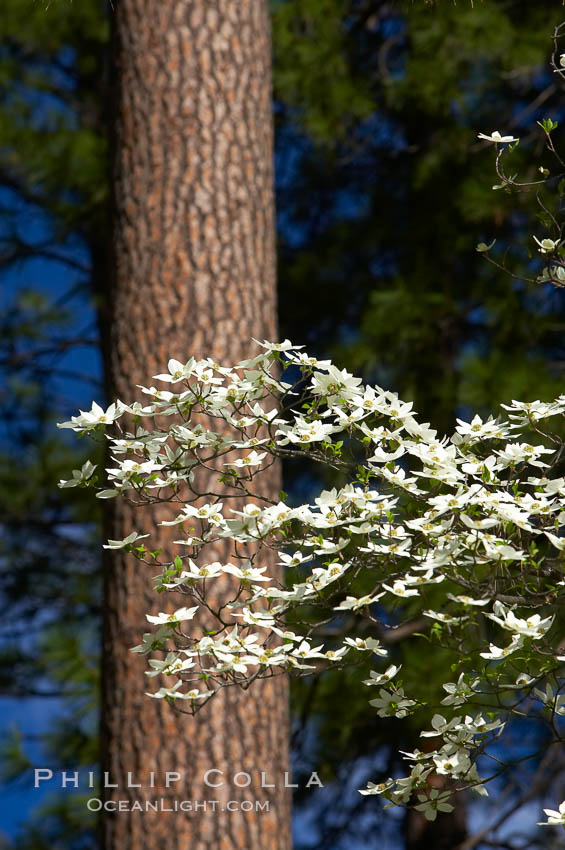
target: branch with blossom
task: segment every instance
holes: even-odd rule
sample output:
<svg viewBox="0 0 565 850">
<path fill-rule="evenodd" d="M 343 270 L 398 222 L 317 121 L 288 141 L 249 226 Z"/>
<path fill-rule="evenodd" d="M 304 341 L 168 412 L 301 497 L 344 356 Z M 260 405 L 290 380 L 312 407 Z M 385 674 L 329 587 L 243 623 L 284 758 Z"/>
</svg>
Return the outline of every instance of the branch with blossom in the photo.
<svg viewBox="0 0 565 850">
<path fill-rule="evenodd" d="M 403 754 L 409 773 L 361 792 L 382 795 L 392 804 L 407 805 L 412 801 L 431 819 L 451 806 L 448 792 L 434 795 L 427 781 L 432 772 L 452 778 L 456 788 L 487 794 L 486 783 L 500 772 L 495 760 L 491 774 L 479 776 L 477 760 L 503 733 L 509 717 L 545 719 L 553 741 L 562 741 L 565 694 L 560 627 L 564 595 L 565 479 L 556 473 L 564 442 L 548 423 L 565 415 L 565 395 L 551 402 L 511 402 L 502 418 L 459 420 L 453 437 L 442 437 L 415 416 L 411 405 L 381 387 L 363 385 L 360 379 L 326 361 L 317 361 L 287 341 L 280 344 L 261 343 L 262 353 L 232 367 L 207 361 L 169 362 L 167 372 L 154 377 L 171 389 L 140 388 L 147 401 L 117 402 L 105 411 L 97 405 L 60 426 L 81 433 L 106 434 L 113 456 L 104 481 L 99 484 L 90 462 L 59 486 L 93 487 L 101 499 L 120 497 L 139 507 L 165 501 L 178 505 L 178 515 L 161 523 L 178 530 L 175 556 L 165 562 L 137 530 L 106 547 L 124 550 L 160 571 L 155 589 L 181 595 L 187 603 L 171 613 L 148 613 L 153 628 L 132 651 L 149 656 L 148 676 L 173 676 L 177 682 L 148 695 L 195 711 L 225 686 L 247 687 L 256 679 L 287 673 L 302 675 L 370 656 L 376 666 L 366 684 L 377 692 L 370 702 L 380 717 L 401 717 L 435 709 L 407 692 L 398 666 L 388 663 L 385 635 L 416 620 L 430 623 L 429 635 L 423 626 L 419 637 L 451 651 L 459 659 L 454 680 L 444 682 L 445 696 L 423 736 L 438 739 L 437 749 Z M 257 496 L 254 480 L 276 460 L 291 457 L 337 470 L 345 484 L 323 492 L 310 504 L 292 506 Z M 224 562 L 208 562 L 207 548 L 221 541 L 230 543 L 232 557 Z M 233 595 L 214 608 L 209 589 L 217 582 L 226 582 Z M 289 579 L 284 583 L 271 580 L 265 563 L 274 554 Z M 218 487 L 204 495 L 197 486 L 199 469 L 213 475 Z M 207 628 L 199 626 L 198 610 L 206 612 Z"/>
</svg>

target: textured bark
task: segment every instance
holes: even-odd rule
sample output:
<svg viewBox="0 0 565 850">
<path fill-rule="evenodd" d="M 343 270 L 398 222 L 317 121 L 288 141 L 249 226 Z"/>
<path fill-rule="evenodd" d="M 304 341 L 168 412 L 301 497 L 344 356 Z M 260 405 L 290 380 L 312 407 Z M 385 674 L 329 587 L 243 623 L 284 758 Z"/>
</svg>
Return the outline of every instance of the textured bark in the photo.
<svg viewBox="0 0 565 850">
<path fill-rule="evenodd" d="M 169 358 L 206 357 L 229 364 L 256 352 L 251 339 L 276 337 L 276 313 L 269 24 L 266 0 L 114 0 L 114 83 L 117 102 L 114 148 L 114 266 L 109 298 L 103 309 L 106 366 L 110 396 L 130 400 L 138 395 L 135 384 L 152 385 L 151 376 L 164 369 Z M 254 683 L 249 692 L 226 688 L 194 717 L 179 714 L 166 704 L 143 695 L 153 681 L 145 678 L 146 660 L 129 651 L 147 629 L 145 614 L 162 608 L 166 600 L 154 594 L 150 570 L 129 557 L 109 557 L 105 577 L 104 662 L 102 719 L 103 769 L 119 787 L 105 790 L 106 800 L 158 800 L 219 801 L 215 811 L 139 813 L 105 813 L 102 825 L 104 850 L 232 850 L 287 850 L 291 847 L 289 793 L 283 786 L 288 763 L 287 687 L 283 677 Z M 169 535 L 156 525 L 165 510 L 137 513 L 117 499 L 108 504 L 107 535 L 116 538 L 152 525 L 151 547 L 168 549 Z M 228 800 L 268 801 L 269 811 L 226 811 Z M 202 780 L 210 768 L 224 771 L 224 786 L 210 789 Z M 252 776 L 251 786 L 239 789 L 231 780 L 241 770 Z M 178 771 L 183 778 L 168 789 L 164 787 L 165 771 Z M 266 484 L 275 498 L 280 484 L 276 468 Z M 261 770 L 276 787 L 261 788 Z M 209 560 L 227 556 L 217 546 Z M 146 787 L 127 789 L 129 772 L 133 782 Z M 155 788 L 147 787 L 153 771 Z"/>
</svg>

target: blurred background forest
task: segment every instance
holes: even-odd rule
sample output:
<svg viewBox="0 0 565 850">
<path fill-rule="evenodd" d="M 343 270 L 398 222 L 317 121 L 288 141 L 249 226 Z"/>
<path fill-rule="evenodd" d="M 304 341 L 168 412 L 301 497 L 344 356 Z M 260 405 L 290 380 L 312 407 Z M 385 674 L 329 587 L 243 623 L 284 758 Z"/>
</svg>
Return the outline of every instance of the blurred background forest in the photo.
<svg viewBox="0 0 565 850">
<path fill-rule="evenodd" d="M 525 247 L 535 211 L 531 196 L 495 191 L 493 147 L 477 140 L 477 132 L 506 131 L 522 139 L 514 159 L 544 165 L 543 135 L 535 123 L 543 118 L 564 119 L 565 101 L 549 65 L 553 31 L 565 13 L 555 0 L 392 2 L 381 0 L 272 0 L 280 335 L 400 394 L 441 433 L 451 433 L 457 416 L 495 411 L 501 400 L 551 398 L 563 391 L 565 300 L 560 290 L 524 283 L 520 278 L 536 261 Z M 100 0 L 2 0 L 0 60 L 0 431 L 0 601 L 6 615 L 0 627 L 0 694 L 2 805 L 6 809 L 0 846 L 24 850 L 96 848 L 93 819 L 77 794 L 43 797 L 31 788 L 29 768 L 46 764 L 74 769 L 96 765 L 101 529 L 90 499 L 81 500 L 81 490 L 57 490 L 56 482 L 82 463 L 87 450 L 54 427 L 94 399 L 105 404 L 97 311 L 108 246 L 109 134 L 113 106 L 107 67 L 111 8 Z M 396 748 L 411 749 L 418 731 L 377 719 L 364 694 L 345 703 L 343 676 L 360 681 L 367 673 L 357 670 L 297 683 L 293 696 L 295 775 L 318 770 L 327 787 L 296 796 L 295 848 L 399 848 L 405 846 L 401 819 L 355 791 L 393 768 Z M 319 485 L 298 467 L 286 470 L 285 488 L 293 499 L 308 498 Z M 493 239 L 507 251 L 516 279 L 484 260 L 474 246 Z M 439 687 L 435 658 L 407 642 L 401 652 L 417 654 L 423 682 Z M 563 846 L 539 829 L 512 847 Z M 509 800 L 519 791 L 508 781 Z"/>
</svg>

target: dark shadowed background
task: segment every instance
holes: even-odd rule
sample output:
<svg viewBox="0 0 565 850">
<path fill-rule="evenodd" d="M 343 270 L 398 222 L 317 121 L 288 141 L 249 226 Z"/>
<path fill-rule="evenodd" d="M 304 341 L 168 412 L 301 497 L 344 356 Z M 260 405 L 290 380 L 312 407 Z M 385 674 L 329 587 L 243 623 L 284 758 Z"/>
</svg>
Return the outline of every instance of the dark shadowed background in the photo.
<svg viewBox="0 0 565 850">
<path fill-rule="evenodd" d="M 563 391 L 565 304 L 561 291 L 522 282 L 519 274 L 535 267 L 535 251 L 526 249 L 535 225 L 533 197 L 494 191 L 494 151 L 476 135 L 497 129 L 520 137 L 515 170 L 526 162 L 544 166 L 543 137 L 535 121 L 563 117 L 565 99 L 549 66 L 553 31 L 565 12 L 554 0 L 395 3 L 382 0 L 276 0 L 272 2 L 280 335 L 397 392 L 440 432 L 451 433 L 456 416 L 494 411 L 500 401 L 554 397 Z M 93 818 L 77 794 L 61 793 L 49 797 L 32 788 L 31 767 L 85 768 L 96 765 L 101 528 L 91 497 L 78 490 L 57 490 L 57 481 L 79 466 L 90 448 L 54 427 L 95 400 L 106 404 L 98 342 L 98 312 L 105 285 L 103 263 L 109 238 L 109 143 L 112 91 L 107 81 L 111 7 L 98 0 L 4 0 L 0 18 L 0 408 L 0 599 L 5 615 L 0 625 L 1 825 L 0 848 L 83 850 L 96 847 Z M 318 770 L 327 787 L 296 794 L 295 847 L 343 850 L 411 847 L 404 837 L 401 812 L 384 812 L 376 798 L 361 798 L 356 789 L 395 769 L 395 752 L 416 745 L 418 729 L 377 719 L 360 684 L 367 672 L 356 670 L 300 681 L 293 689 L 293 745 L 295 777 Z M 523 833 L 537 819 L 538 803 L 506 828 L 500 847 L 554 846 L 552 830 Z M 400 649 L 433 689 L 441 684 L 441 664 L 410 640 Z M 294 500 L 308 498 L 320 484 L 298 465 L 285 471 L 285 488 Z M 514 280 L 475 251 L 476 243 L 496 238 L 516 274 Z M 511 801 L 530 780 L 535 764 L 502 782 Z M 497 806 L 487 802 L 465 812 L 471 830 Z M 516 748 L 525 744 L 517 727 Z"/>
</svg>

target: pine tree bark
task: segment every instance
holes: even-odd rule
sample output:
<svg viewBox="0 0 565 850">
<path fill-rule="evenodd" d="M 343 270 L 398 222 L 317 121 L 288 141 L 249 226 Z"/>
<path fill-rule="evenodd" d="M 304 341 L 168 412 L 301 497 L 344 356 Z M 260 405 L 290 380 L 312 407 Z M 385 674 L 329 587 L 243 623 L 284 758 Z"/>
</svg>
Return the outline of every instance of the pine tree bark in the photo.
<svg viewBox="0 0 565 850">
<path fill-rule="evenodd" d="M 109 297 L 102 309 L 105 360 L 110 398 L 137 398 L 136 384 L 151 385 L 151 376 L 164 369 L 169 358 L 207 357 L 229 365 L 257 351 L 250 338 L 276 338 L 276 306 L 269 22 L 267 0 L 114 0 L 114 95 L 116 102 L 112 181 L 114 186 L 113 269 Z M 290 794 L 283 786 L 288 763 L 287 687 L 283 677 L 256 682 L 248 692 L 225 688 L 194 717 L 179 714 L 166 704 L 143 695 L 150 687 L 144 673 L 147 660 L 129 652 L 147 629 L 146 613 L 157 610 L 163 600 L 154 593 L 151 572 L 130 557 L 110 556 L 106 565 L 102 714 L 102 770 L 117 787 L 104 790 L 108 808 L 120 801 L 162 800 L 171 808 L 176 800 L 208 802 L 207 808 L 189 812 L 105 812 L 102 819 L 103 850 L 290 850 Z M 119 539 L 136 528 L 152 526 L 151 546 L 170 550 L 168 535 L 157 524 L 164 513 L 143 511 L 143 519 L 118 499 L 108 502 L 107 535 Z M 227 811 L 229 800 L 268 803 L 268 811 Z M 239 789 L 231 777 L 241 771 L 251 774 L 251 785 Z M 203 780 L 208 769 L 221 770 L 211 780 L 225 784 L 211 789 Z M 276 469 L 266 484 L 276 499 L 280 484 Z M 165 771 L 181 773 L 181 780 L 166 788 Z M 276 788 L 261 788 L 261 771 Z M 217 546 L 210 560 L 227 556 Z"/>
</svg>

